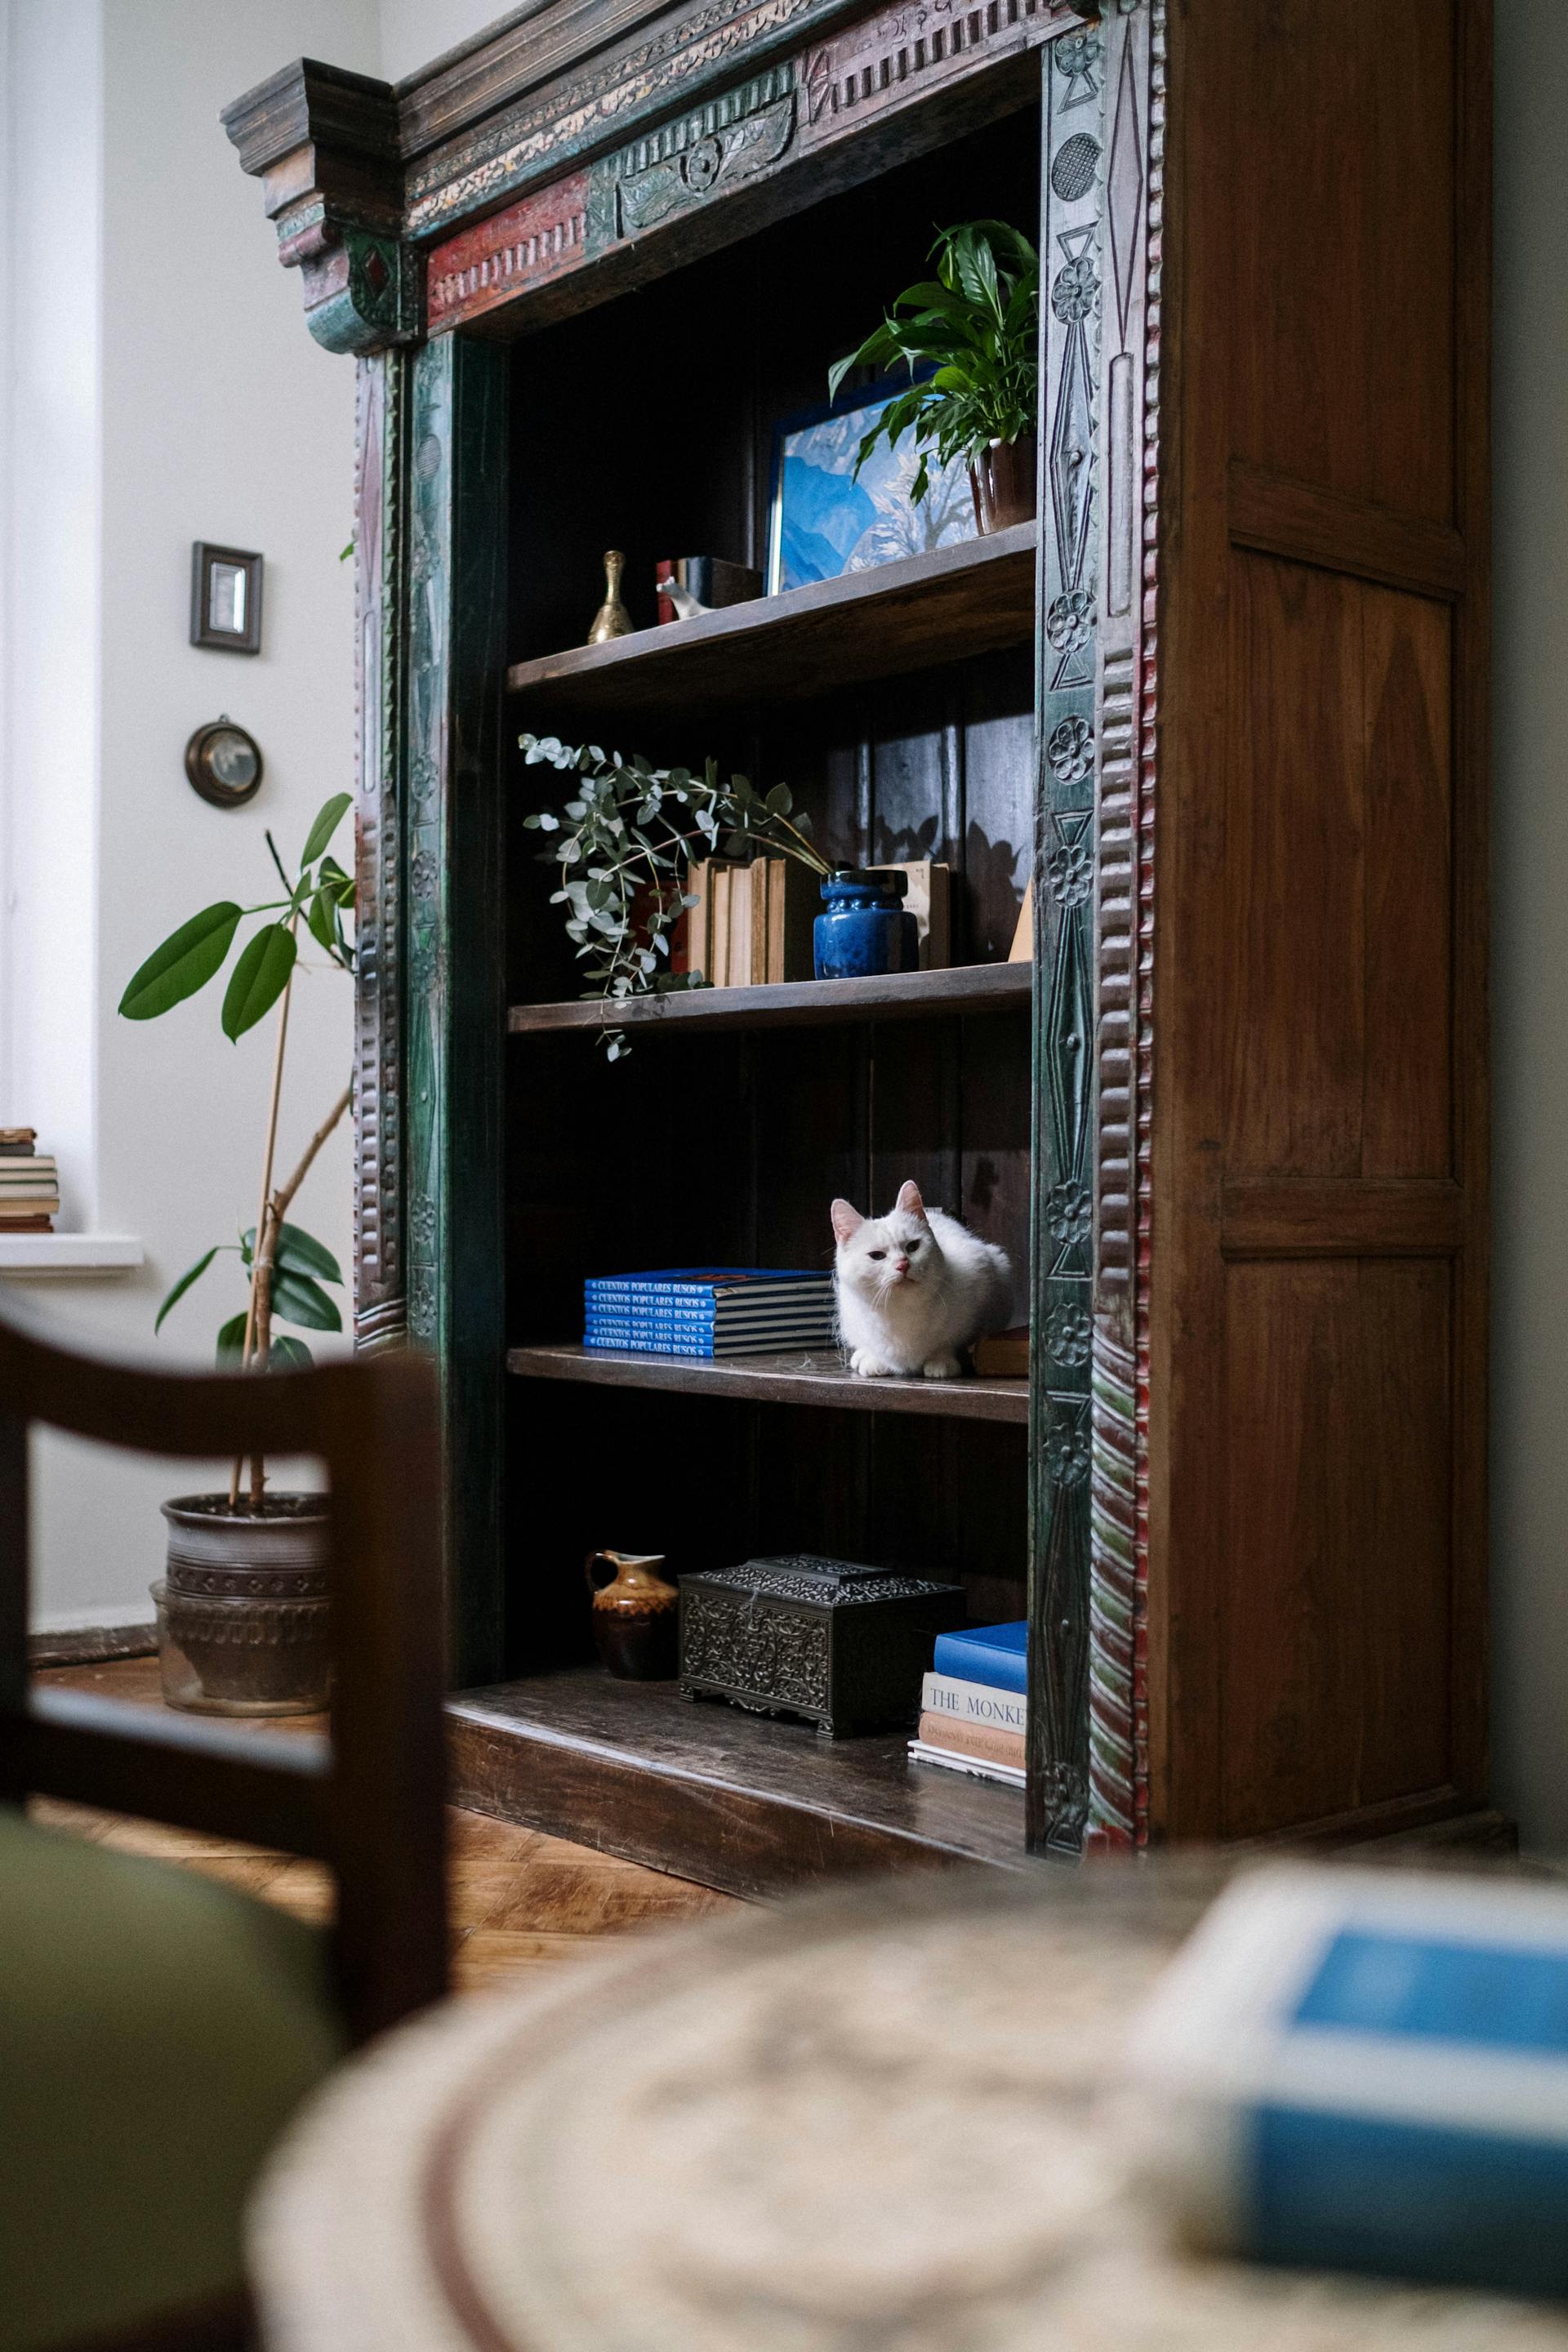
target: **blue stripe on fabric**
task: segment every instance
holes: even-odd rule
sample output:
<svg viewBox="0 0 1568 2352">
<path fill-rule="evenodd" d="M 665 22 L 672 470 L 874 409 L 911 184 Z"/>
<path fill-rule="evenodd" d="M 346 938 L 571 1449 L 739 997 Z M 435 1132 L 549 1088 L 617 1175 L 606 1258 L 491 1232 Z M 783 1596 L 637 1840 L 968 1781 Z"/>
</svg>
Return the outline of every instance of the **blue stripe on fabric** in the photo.
<svg viewBox="0 0 1568 2352">
<path fill-rule="evenodd" d="M 1295 2025 L 1429 2038 L 1488 2047 L 1568 2053 L 1568 1952 L 1451 1942 L 1347 1929 L 1335 1937 L 1294 2015 Z"/>
<path fill-rule="evenodd" d="M 1265 2105 L 1253 2116 L 1250 2223 L 1244 2252 L 1271 2263 L 1402 2276 L 1427 2284 L 1470 2284 L 1496 2291 L 1553 2296 L 1568 2295 L 1568 2147 L 1453 2128 Z"/>
</svg>

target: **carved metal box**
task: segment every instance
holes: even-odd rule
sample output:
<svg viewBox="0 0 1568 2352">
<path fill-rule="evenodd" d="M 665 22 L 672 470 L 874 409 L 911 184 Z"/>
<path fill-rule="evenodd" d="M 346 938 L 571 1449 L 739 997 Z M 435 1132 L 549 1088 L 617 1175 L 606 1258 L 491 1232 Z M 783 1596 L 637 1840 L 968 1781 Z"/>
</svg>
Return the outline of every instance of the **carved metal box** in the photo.
<svg viewBox="0 0 1568 2352">
<path fill-rule="evenodd" d="M 805 1717 L 829 1736 L 909 1724 L 918 1714 L 922 1675 L 931 1665 L 933 1637 L 965 1621 L 963 1588 L 899 1574 L 878 1567 L 802 1554 L 752 1560 L 731 1570 L 691 1574 L 681 1579 L 681 1695 L 722 1697 L 752 1711 Z"/>
</svg>

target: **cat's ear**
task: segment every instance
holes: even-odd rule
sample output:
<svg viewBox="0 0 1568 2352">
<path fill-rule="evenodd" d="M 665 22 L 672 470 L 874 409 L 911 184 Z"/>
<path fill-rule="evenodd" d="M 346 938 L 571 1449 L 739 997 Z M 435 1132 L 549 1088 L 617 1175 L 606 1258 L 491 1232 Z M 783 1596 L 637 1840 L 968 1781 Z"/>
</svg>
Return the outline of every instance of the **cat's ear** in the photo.
<svg viewBox="0 0 1568 2352">
<path fill-rule="evenodd" d="M 830 1213 L 832 1226 L 837 1241 L 841 1244 L 847 1243 L 859 1228 L 865 1221 L 861 1213 L 846 1199 L 837 1198 L 832 1202 Z"/>
<path fill-rule="evenodd" d="M 897 1212 L 911 1213 L 923 1219 L 925 1214 L 923 1200 L 918 1184 L 911 1180 L 905 1181 L 899 1193 L 896 1204 Z"/>
</svg>

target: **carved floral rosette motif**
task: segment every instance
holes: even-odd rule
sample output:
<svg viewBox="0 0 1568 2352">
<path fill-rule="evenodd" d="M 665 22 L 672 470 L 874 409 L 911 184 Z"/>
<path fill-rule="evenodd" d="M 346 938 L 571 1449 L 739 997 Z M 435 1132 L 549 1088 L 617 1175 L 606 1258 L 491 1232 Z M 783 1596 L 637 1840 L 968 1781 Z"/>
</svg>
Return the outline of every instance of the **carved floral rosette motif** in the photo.
<svg viewBox="0 0 1568 2352">
<path fill-rule="evenodd" d="M 1103 234 L 1109 266 L 1101 367 L 1104 583 L 1096 719 L 1100 736 L 1098 907 L 1098 1103 L 1093 1354 L 1094 1465 L 1089 1616 L 1089 1844 L 1141 1845 L 1148 1833 L 1147 1665 L 1149 1297 L 1152 1245 L 1151 1199 L 1157 577 L 1158 362 L 1164 119 L 1165 0 L 1153 1 L 1104 30 L 1106 158 Z"/>
<path fill-rule="evenodd" d="M 630 239 L 674 222 L 743 184 L 807 162 L 813 152 L 856 131 L 868 120 L 924 99 L 943 84 L 1046 38 L 1067 16 L 1066 0 L 985 0 L 978 7 L 955 0 L 910 0 L 910 5 L 880 11 L 710 96 L 613 152 L 518 197 L 510 206 L 433 246 L 426 261 L 428 317 L 432 332 L 451 329 L 601 258 Z M 668 95 L 679 97 L 681 79 L 693 82 L 707 48 L 700 43 L 683 53 Z M 574 114 L 553 118 L 546 152 L 571 153 Z M 535 133 L 509 149 L 507 168 L 520 174 Z M 477 167 L 492 202 L 502 158 Z M 584 121 L 601 131 L 611 92 L 605 90 Z M 421 226 L 417 182 L 411 190 L 409 226 Z M 759 34 L 773 26 L 776 11 L 754 10 Z"/>
</svg>

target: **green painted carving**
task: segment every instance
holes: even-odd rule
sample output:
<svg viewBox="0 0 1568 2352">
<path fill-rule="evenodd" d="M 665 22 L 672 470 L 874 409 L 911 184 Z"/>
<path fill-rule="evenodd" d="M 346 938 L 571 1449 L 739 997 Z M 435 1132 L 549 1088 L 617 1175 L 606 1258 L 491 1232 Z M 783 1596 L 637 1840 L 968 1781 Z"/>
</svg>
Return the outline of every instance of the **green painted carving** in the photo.
<svg viewBox="0 0 1568 2352">
<path fill-rule="evenodd" d="M 356 819 L 357 851 L 355 1298 L 356 1343 L 363 1348 L 401 1344 L 406 1328 L 400 1085 L 403 664 L 400 629 L 409 367 L 405 354 L 385 352 L 361 360 L 358 375 L 355 529 L 357 619 L 356 690 L 360 722 Z"/>
<path fill-rule="evenodd" d="M 416 252 L 398 241 L 346 227 L 324 261 L 307 268 L 307 321 L 313 336 L 326 350 L 341 353 L 364 353 L 416 341 L 423 329 L 421 296 L 422 274 Z M 320 299 L 310 299 L 318 285 L 327 289 Z"/>
<path fill-rule="evenodd" d="M 776 163 L 789 148 L 795 128 L 795 69 L 788 60 L 633 142 L 615 159 L 617 201 L 616 229 L 620 235 L 631 235 L 700 206 L 716 190 L 725 190 Z"/>
<path fill-rule="evenodd" d="M 507 361 L 500 349 L 455 334 L 423 346 L 414 357 L 408 458 L 405 640 L 404 1019 L 400 1094 L 404 1141 L 407 1325 L 411 1340 L 435 1353 L 442 1377 L 450 1505 L 448 1551 L 452 1671 L 459 1683 L 487 1680 L 501 1673 L 500 1416 L 504 1334 L 501 1083 L 504 1024 L 500 698 L 504 660 Z"/>
<path fill-rule="evenodd" d="M 1039 751 L 1034 1078 L 1038 1160 L 1032 1247 L 1032 1287 L 1037 1369 L 1032 1401 L 1030 1639 L 1036 1644 L 1029 1836 L 1035 1849 L 1079 1850 L 1089 1811 L 1088 1663 L 1091 1443 L 1089 1379 L 1093 1254 L 1095 749 L 1094 723 L 1099 477 L 1098 425 L 1093 389 L 1098 378 L 1100 303 L 1101 121 L 1100 36 L 1090 29 L 1050 44 L 1044 53 L 1045 162 L 1041 256 L 1047 290 L 1040 427 L 1044 463 L 1037 718 Z"/>
</svg>

